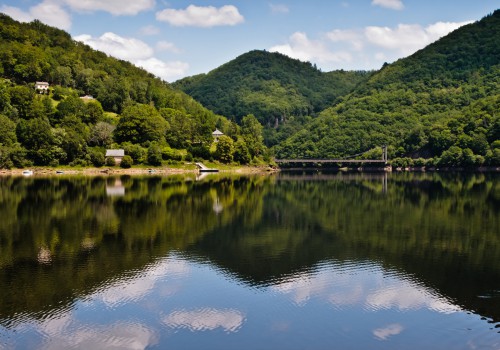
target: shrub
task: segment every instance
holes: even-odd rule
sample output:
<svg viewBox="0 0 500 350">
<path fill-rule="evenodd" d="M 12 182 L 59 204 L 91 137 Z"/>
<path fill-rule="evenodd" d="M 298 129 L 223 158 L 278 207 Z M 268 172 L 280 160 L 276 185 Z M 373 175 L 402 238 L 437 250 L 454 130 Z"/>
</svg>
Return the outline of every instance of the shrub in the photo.
<svg viewBox="0 0 500 350">
<path fill-rule="evenodd" d="M 160 166 L 162 161 L 162 152 L 159 146 L 155 143 L 151 143 L 151 144 L 148 149 L 147 154 L 147 158 L 148 164 L 155 166 Z"/>
<path fill-rule="evenodd" d="M 106 166 L 115 166 L 116 164 L 116 162 L 114 158 L 112 157 L 106 157 L 106 158 L 105 162 Z"/>
<path fill-rule="evenodd" d="M 100 167 L 104 165 L 106 161 L 105 155 L 100 151 L 98 150 L 91 150 L 90 154 L 90 160 L 92 164 L 96 167 Z"/>
<path fill-rule="evenodd" d="M 132 166 L 133 162 L 132 156 L 126 155 L 122 158 L 121 164 L 120 162 L 120 167 L 126 169 L 130 168 Z"/>
</svg>

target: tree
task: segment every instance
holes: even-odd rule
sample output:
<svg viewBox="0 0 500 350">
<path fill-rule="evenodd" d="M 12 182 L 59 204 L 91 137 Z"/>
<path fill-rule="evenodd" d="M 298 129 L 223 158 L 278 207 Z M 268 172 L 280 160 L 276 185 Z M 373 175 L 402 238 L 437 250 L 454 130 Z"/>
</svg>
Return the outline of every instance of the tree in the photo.
<svg viewBox="0 0 500 350">
<path fill-rule="evenodd" d="M 17 141 L 16 132 L 16 124 L 7 117 L 1 114 L 0 115 L 0 144 L 2 144 L 5 146 L 9 146 L 13 144 Z"/>
<path fill-rule="evenodd" d="M 82 119 L 85 123 L 90 124 L 95 124 L 103 119 L 104 111 L 99 101 L 95 100 L 92 100 L 85 103 L 85 107 L 83 113 Z"/>
<path fill-rule="evenodd" d="M 462 165 L 463 157 L 463 152 L 461 148 L 457 146 L 452 146 L 447 150 L 442 153 L 441 158 L 439 162 L 439 165 L 453 167 Z"/>
<path fill-rule="evenodd" d="M 104 165 L 106 160 L 104 152 L 101 149 L 97 148 L 94 148 L 90 149 L 88 153 L 89 153 L 91 163 L 96 167 L 100 167 Z"/>
<path fill-rule="evenodd" d="M 165 133 L 169 126 L 167 121 L 161 117 L 159 113 L 154 107 L 150 105 L 135 104 L 130 106 L 125 107 L 114 133 L 115 140 L 120 143 L 123 142 L 130 142 L 134 144 L 143 144 L 149 141 L 165 141 Z"/>
<path fill-rule="evenodd" d="M 72 78 L 72 74 L 71 69 L 70 67 L 62 66 L 58 66 L 53 70 L 52 74 L 52 78 L 53 82 L 54 82 L 65 87 L 72 86 L 74 85 L 74 81 Z"/>
<path fill-rule="evenodd" d="M 225 135 L 221 135 L 223 136 L 220 136 L 216 145 L 216 150 L 215 155 L 217 159 L 224 163 L 228 163 L 232 162 L 233 158 L 234 148 L 234 144 L 233 140 L 229 137 Z"/>
<path fill-rule="evenodd" d="M 148 164 L 155 166 L 160 166 L 162 161 L 162 151 L 160 147 L 157 143 L 153 142 L 149 147 L 147 153 L 147 160 Z"/>
<path fill-rule="evenodd" d="M 235 143 L 234 152 L 233 156 L 234 160 L 235 161 L 241 164 L 246 164 L 250 163 L 251 159 L 250 154 L 248 150 L 248 148 L 245 142 L 242 138 L 238 138 L 238 139 Z"/>
<path fill-rule="evenodd" d="M 263 141 L 263 136 L 262 134 L 263 128 L 255 116 L 251 115 L 246 115 L 242 120 L 241 130 L 243 138 L 245 142 L 252 157 L 258 156 L 262 154 L 265 148 Z"/>
<path fill-rule="evenodd" d="M 89 145 L 93 146 L 108 147 L 112 144 L 113 140 L 113 131 L 115 130 L 115 126 L 105 122 L 99 122 L 91 128 L 89 141 Z"/>
<path fill-rule="evenodd" d="M 166 140 L 171 147 L 178 148 L 183 148 L 187 147 L 189 141 L 193 140 L 193 134 L 195 129 L 194 122 L 191 116 L 182 111 L 170 108 L 162 108 L 160 111 L 161 114 L 170 125 L 166 133 Z"/>
<path fill-rule="evenodd" d="M 147 150 L 139 145 L 137 144 L 133 144 L 129 142 L 124 142 L 122 146 L 126 154 L 131 156 L 134 162 L 134 164 L 138 164 L 143 163 L 147 155 Z"/>
<path fill-rule="evenodd" d="M 52 132 L 50 124 L 47 119 L 43 118 L 36 118 L 29 120 L 22 120 L 18 123 L 16 131 L 18 140 L 28 149 L 37 150 L 41 148 L 46 148 L 50 146 L 54 141 Z"/>
<path fill-rule="evenodd" d="M 11 105 L 16 109 L 19 117 L 21 118 L 28 119 L 30 116 L 33 100 L 35 96 L 35 93 L 33 89 L 27 86 L 23 86 L 19 85 L 20 86 L 15 86 L 9 89 L 10 101 Z"/>
<path fill-rule="evenodd" d="M 65 117 L 70 115 L 74 115 L 81 119 L 83 115 L 84 117 L 86 107 L 84 102 L 80 98 L 76 96 L 67 97 L 57 105 L 57 114 L 59 121 Z"/>
<path fill-rule="evenodd" d="M 89 132 L 87 127 L 80 119 L 73 115 L 68 116 L 64 117 L 59 126 L 64 129 L 64 134 L 61 146 L 66 153 L 68 162 L 71 162 L 79 158 L 83 158 L 86 151 Z"/>
<path fill-rule="evenodd" d="M 105 165 L 108 166 L 115 166 L 116 164 L 115 158 L 113 157 L 106 157 L 105 161 Z"/>
<path fill-rule="evenodd" d="M 130 168 L 132 166 L 133 162 L 132 158 L 128 155 L 125 155 L 122 159 L 120 163 L 120 167 L 123 168 Z"/>
</svg>

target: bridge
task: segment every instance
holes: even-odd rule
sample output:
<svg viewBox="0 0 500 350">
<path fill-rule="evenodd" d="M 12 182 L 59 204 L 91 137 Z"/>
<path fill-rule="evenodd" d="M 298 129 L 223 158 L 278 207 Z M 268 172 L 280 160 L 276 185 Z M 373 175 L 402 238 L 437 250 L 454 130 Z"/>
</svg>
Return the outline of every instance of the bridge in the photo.
<svg viewBox="0 0 500 350">
<path fill-rule="evenodd" d="M 349 159 L 351 158 L 359 156 L 369 151 L 364 152 L 341 159 L 275 159 L 275 162 L 279 164 L 292 164 L 296 163 L 309 164 L 321 164 L 325 163 L 340 164 L 377 164 L 377 163 L 386 165 L 388 161 L 387 152 L 387 147 L 385 144 L 382 148 L 382 159 Z"/>
</svg>

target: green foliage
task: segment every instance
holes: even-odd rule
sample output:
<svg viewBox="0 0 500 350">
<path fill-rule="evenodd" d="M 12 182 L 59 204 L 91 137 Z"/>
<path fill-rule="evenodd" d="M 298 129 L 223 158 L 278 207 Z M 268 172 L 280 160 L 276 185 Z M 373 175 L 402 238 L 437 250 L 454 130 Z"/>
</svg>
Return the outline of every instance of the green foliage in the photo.
<svg viewBox="0 0 500 350">
<path fill-rule="evenodd" d="M 92 164 L 96 167 L 102 167 L 105 163 L 106 161 L 105 154 L 102 149 L 95 147 L 97 148 L 91 148 L 89 151 L 90 160 Z"/>
<path fill-rule="evenodd" d="M 244 117 L 243 116 L 241 128 L 242 136 L 248 148 L 251 157 L 255 157 L 260 155 L 264 153 L 265 147 L 263 141 L 263 134 L 262 132 L 263 128 L 255 116 L 252 115 L 248 115 Z"/>
<path fill-rule="evenodd" d="M 168 147 L 164 147 L 161 151 L 161 155 L 163 160 L 170 160 L 181 161 L 182 159 L 182 155 L 180 151 L 173 149 L 167 146 Z"/>
<path fill-rule="evenodd" d="M 97 122 L 92 128 L 90 132 L 89 141 L 89 145 L 93 146 L 108 147 L 112 144 L 113 140 L 113 132 L 115 128 L 114 126 L 108 123 L 104 122 Z"/>
<path fill-rule="evenodd" d="M 160 166 L 162 162 L 162 151 L 160 147 L 157 143 L 150 143 L 152 144 L 148 147 L 147 154 L 147 161 L 149 165 L 156 166 Z"/>
<path fill-rule="evenodd" d="M 242 138 L 238 138 L 234 145 L 234 150 L 233 159 L 240 164 L 249 164 L 251 160 L 251 157 L 247 146 L 245 142 Z"/>
<path fill-rule="evenodd" d="M 233 160 L 234 147 L 234 143 L 232 139 L 227 136 L 223 135 L 218 138 L 216 145 L 215 157 L 219 160 L 224 163 L 231 163 Z"/>
<path fill-rule="evenodd" d="M 335 99 L 348 93 L 358 84 L 368 77 L 370 73 L 338 71 L 327 73 L 323 73 L 308 63 L 293 59 L 281 54 L 255 50 L 242 55 L 205 75 L 194 76 L 177 81 L 173 85 L 189 94 L 216 113 L 233 117 L 239 122 L 246 114 L 254 114 L 263 125 L 273 126 L 284 122 L 289 116 L 304 116 L 320 111 L 333 103 Z"/>
<path fill-rule="evenodd" d="M 319 117 L 295 128 L 293 133 L 287 140 L 276 140 L 281 143 L 274 149 L 277 158 L 340 158 L 364 152 L 387 143 L 394 152 L 389 156 L 405 158 L 441 158 L 438 162 L 442 166 L 475 166 L 487 160 L 492 160 L 492 145 L 500 136 L 500 126 L 498 114 L 500 107 L 500 9 L 477 23 L 464 26 L 411 56 L 384 67 L 332 107 L 321 112 Z"/>
<path fill-rule="evenodd" d="M 147 149 L 144 148 L 137 144 L 133 144 L 129 142 L 127 142 L 122 144 L 122 148 L 123 148 L 126 154 L 131 156 L 134 162 L 134 164 L 140 164 L 144 162 L 146 158 L 147 153 Z"/>
<path fill-rule="evenodd" d="M 16 132 L 16 124 L 13 122 L 7 117 L 1 114 L 0 115 L 0 145 L 10 146 L 11 145 L 17 141 Z"/>
<path fill-rule="evenodd" d="M 114 166 L 116 165 L 116 161 L 115 161 L 114 157 L 106 157 L 105 161 L 105 165 L 108 166 Z"/>
<path fill-rule="evenodd" d="M 133 164 L 133 159 L 129 155 L 125 155 L 122 159 L 120 163 L 120 167 L 126 169 L 130 168 Z"/>
<path fill-rule="evenodd" d="M 78 159 L 91 159 L 86 146 L 110 147 L 113 135 L 119 143 L 129 142 L 147 147 L 150 142 L 157 141 L 163 144 L 167 138 L 171 146 L 178 149 L 187 148 L 192 144 L 209 144 L 212 140 L 211 133 L 217 125 L 230 123 L 223 117 L 215 115 L 185 93 L 174 89 L 170 85 L 128 62 L 115 59 L 71 39 L 70 35 L 58 29 L 47 26 L 36 20 L 30 23 L 20 23 L 0 13 L 0 74 L 7 79 L 0 79 L 0 114 L 9 118 L 21 132 L 25 126 L 19 127 L 20 119 L 48 119 L 50 128 L 56 130 L 57 138 L 42 148 L 32 149 L 38 141 L 31 142 L 24 136 L 21 145 L 29 150 L 26 154 L 30 161 L 37 157 L 40 161 L 67 164 Z M 86 132 L 73 144 L 71 128 L 61 126 L 63 119 L 73 116 L 86 125 Z M 51 94 L 47 96 L 35 94 L 34 81 L 46 81 L 50 83 Z M 92 95 L 94 99 L 84 101 L 78 97 L 84 95 Z M 162 116 L 158 111 L 163 109 L 169 112 Z M 168 128 L 170 120 L 175 128 Z M 82 145 L 80 140 L 85 140 L 88 144 Z M 111 125 L 118 126 L 114 131 Z M 98 124 L 103 121 L 109 124 Z"/>
<path fill-rule="evenodd" d="M 153 106 L 149 105 L 134 104 L 125 108 L 122 114 L 119 122 L 114 133 L 115 140 L 120 143 L 123 142 L 130 142 L 136 144 L 145 144 L 146 142 L 157 141 L 165 141 L 165 135 L 166 131 L 169 127 L 168 122 L 163 119 L 157 110 Z"/>
</svg>

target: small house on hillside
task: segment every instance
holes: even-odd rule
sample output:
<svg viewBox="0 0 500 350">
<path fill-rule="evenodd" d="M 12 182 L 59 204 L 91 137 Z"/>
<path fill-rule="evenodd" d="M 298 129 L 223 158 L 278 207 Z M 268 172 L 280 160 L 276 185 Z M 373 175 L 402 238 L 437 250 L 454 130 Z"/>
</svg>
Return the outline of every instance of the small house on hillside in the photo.
<svg viewBox="0 0 500 350">
<path fill-rule="evenodd" d="M 105 157 L 110 157 L 114 158 L 116 164 L 119 165 L 121 162 L 125 154 L 123 149 L 107 149 L 106 152 Z"/>
<path fill-rule="evenodd" d="M 222 132 L 217 129 L 212 133 L 212 134 L 214 138 L 215 142 L 218 142 L 219 137 L 225 134 L 222 133 Z"/>
<path fill-rule="evenodd" d="M 49 91 L 49 87 L 50 87 L 48 82 L 38 82 L 38 80 L 35 84 L 35 90 L 40 93 L 48 93 Z"/>
</svg>

